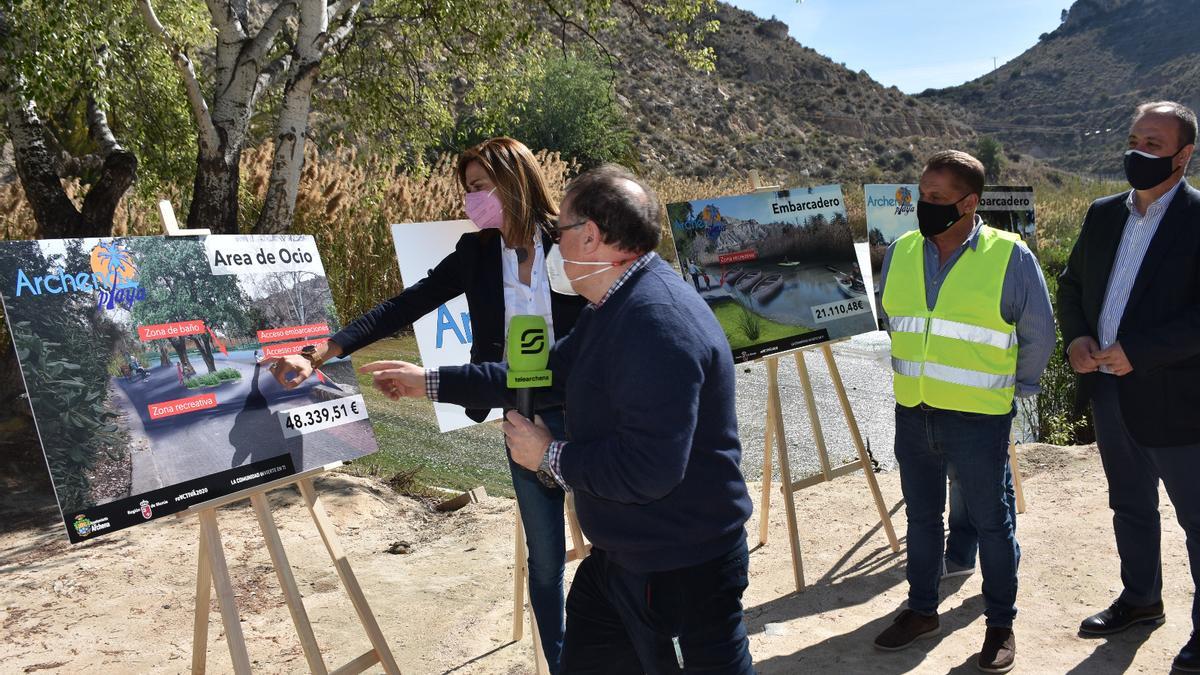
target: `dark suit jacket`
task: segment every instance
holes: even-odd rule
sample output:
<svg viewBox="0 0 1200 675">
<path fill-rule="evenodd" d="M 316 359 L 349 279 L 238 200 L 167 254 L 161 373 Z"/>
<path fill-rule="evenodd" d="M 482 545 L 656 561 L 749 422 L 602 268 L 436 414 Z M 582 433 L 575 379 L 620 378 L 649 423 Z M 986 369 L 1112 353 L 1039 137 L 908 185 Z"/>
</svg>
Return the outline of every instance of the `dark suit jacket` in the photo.
<svg viewBox="0 0 1200 675">
<path fill-rule="evenodd" d="M 457 243 L 454 251 L 445 258 L 420 281 L 373 308 L 331 338 L 347 355 L 382 338 L 392 335 L 461 293 L 466 295 L 471 321 L 471 363 L 500 362 L 504 358 L 505 312 L 501 250 L 502 240 L 497 229 L 464 234 Z M 570 332 L 587 300 L 579 296 L 568 296 L 551 291 L 551 305 L 555 339 L 560 339 Z M 465 412 L 472 420 L 481 421 L 488 415 L 488 409 L 469 409 Z M 550 236 L 542 234 L 543 251 L 548 251 L 551 245 Z"/>
<path fill-rule="evenodd" d="M 1184 183 L 1172 199 L 1147 250 L 1116 334 L 1134 370 L 1118 380 L 1119 398 L 1124 422 L 1137 443 L 1152 447 L 1168 447 L 1200 443 L 1200 192 Z M 1097 338 L 1099 318 L 1107 285 L 1129 211 L 1125 204 L 1128 192 L 1097 200 L 1090 207 L 1066 268 L 1059 279 L 1058 312 L 1065 347 L 1081 335 Z M 1096 378 L 1112 376 L 1094 373 L 1081 376 L 1081 392 L 1085 395 Z"/>
</svg>

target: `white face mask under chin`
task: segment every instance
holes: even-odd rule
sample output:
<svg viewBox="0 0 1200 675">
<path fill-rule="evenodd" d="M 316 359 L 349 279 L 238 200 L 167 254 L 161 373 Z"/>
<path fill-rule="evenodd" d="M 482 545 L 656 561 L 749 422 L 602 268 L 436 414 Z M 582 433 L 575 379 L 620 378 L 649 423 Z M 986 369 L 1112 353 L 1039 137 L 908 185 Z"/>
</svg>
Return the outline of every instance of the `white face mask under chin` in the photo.
<svg viewBox="0 0 1200 675">
<path fill-rule="evenodd" d="M 553 245 L 546 256 L 546 269 L 551 288 L 556 293 L 575 296 L 580 294 L 573 287 L 572 282 L 576 282 L 604 272 L 609 268 L 613 267 L 618 263 L 604 262 L 568 261 L 563 258 L 558 245 Z M 566 262 L 578 265 L 595 266 L 601 266 L 605 268 L 574 278 L 568 276 L 564 266 Z"/>
</svg>

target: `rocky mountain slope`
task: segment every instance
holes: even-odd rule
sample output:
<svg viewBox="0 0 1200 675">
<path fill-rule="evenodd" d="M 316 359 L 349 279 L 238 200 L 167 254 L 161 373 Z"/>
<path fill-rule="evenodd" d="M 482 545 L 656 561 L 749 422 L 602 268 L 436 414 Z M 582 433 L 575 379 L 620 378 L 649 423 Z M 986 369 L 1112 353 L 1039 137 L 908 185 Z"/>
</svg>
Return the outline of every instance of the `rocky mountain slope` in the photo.
<svg viewBox="0 0 1200 675">
<path fill-rule="evenodd" d="M 1119 173 L 1129 118 L 1137 102 L 1172 98 L 1196 109 L 1200 103 L 1200 0 L 1079 0 L 1071 6 L 1063 23 L 1054 31 L 1044 34 L 1036 45 L 992 73 L 957 87 L 925 92 L 917 98 L 922 103 L 943 103 L 961 112 L 962 119 L 980 132 L 993 134 L 1011 147 L 1019 148 L 1059 168 L 1085 173 L 1108 174 Z"/>
<path fill-rule="evenodd" d="M 645 168 L 677 175 L 719 175 L 732 170 L 761 169 L 765 177 L 812 177 L 814 181 L 912 179 L 919 172 L 921 157 L 946 145 L 964 147 L 975 140 L 976 133 L 940 103 L 919 100 L 872 80 L 866 72 L 851 71 L 790 38 L 786 24 L 719 3 L 714 14 L 703 18 L 720 20 L 720 30 L 706 40 L 716 53 L 716 72 L 702 73 L 692 69 L 648 30 L 627 30 L 602 38 L 617 60 L 617 93 L 634 125 L 635 142 Z M 621 21 L 622 25 L 637 25 L 633 16 Z"/>
</svg>

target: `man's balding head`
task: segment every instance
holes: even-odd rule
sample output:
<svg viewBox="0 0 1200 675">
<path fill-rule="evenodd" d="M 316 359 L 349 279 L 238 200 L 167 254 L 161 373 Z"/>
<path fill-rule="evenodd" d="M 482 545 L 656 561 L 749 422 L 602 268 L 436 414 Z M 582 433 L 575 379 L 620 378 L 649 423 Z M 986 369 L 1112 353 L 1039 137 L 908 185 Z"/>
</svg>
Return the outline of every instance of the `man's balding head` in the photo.
<svg viewBox="0 0 1200 675">
<path fill-rule="evenodd" d="M 1143 118 L 1150 116 L 1166 121 L 1170 121 L 1176 132 L 1175 139 L 1163 139 L 1168 141 L 1172 140 L 1176 142 L 1171 151 L 1175 151 L 1188 145 L 1195 144 L 1197 136 L 1197 118 L 1196 113 L 1186 106 L 1172 101 L 1145 102 L 1137 107 L 1131 121 L 1131 127 L 1136 127 Z"/>
<path fill-rule="evenodd" d="M 661 209 L 655 193 L 625 168 L 614 164 L 606 164 L 577 176 L 567 187 L 563 207 L 576 217 L 590 220 L 596 223 L 604 243 L 632 253 L 640 254 L 656 249 L 661 237 Z"/>
</svg>

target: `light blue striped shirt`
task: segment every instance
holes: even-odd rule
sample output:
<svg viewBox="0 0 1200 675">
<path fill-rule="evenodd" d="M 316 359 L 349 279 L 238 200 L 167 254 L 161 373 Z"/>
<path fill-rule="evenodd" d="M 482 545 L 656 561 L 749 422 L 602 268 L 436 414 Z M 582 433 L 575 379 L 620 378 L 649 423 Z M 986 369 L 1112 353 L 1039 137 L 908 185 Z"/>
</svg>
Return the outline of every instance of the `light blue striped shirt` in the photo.
<svg viewBox="0 0 1200 675">
<path fill-rule="evenodd" d="M 1002 288 L 1000 312 L 1005 321 L 1014 325 L 1018 343 L 1015 395 L 1020 398 L 1040 393 L 1040 378 L 1054 349 L 1056 338 L 1053 312 L 1043 273 L 1035 256 L 1024 243 L 1015 246 L 1007 267 Z M 973 230 L 967 239 L 942 265 L 936 244 L 928 240 L 924 241 L 925 283 L 927 308 L 932 310 L 936 304 L 939 293 L 951 270 L 967 248 L 976 249 L 983 220 L 976 214 Z M 884 289 L 895 243 L 886 250 L 881 272 L 880 289 Z M 886 325 L 887 315 L 880 306 L 880 313 Z"/>
<path fill-rule="evenodd" d="M 1144 215 L 1138 212 L 1135 197 L 1135 191 L 1131 190 L 1126 200 L 1129 216 L 1124 227 L 1107 286 L 1098 325 L 1098 338 L 1101 349 L 1108 348 L 1117 341 L 1117 333 L 1133 286 L 1148 248 L 1171 201 L 1183 183 L 1182 178 L 1174 187 L 1150 205 Z M 1101 372 L 1109 373 L 1107 366 L 1101 366 Z"/>
</svg>

